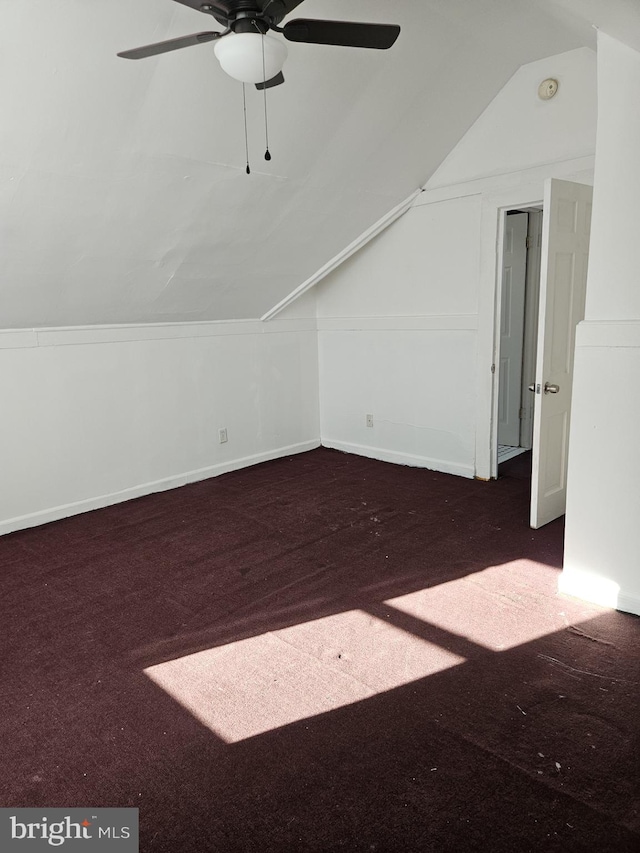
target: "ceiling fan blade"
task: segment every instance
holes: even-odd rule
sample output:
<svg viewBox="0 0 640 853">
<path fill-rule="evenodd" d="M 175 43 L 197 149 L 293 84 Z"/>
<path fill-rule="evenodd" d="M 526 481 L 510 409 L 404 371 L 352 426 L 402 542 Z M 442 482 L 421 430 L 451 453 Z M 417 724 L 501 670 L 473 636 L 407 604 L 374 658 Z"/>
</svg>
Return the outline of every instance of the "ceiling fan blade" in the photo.
<svg viewBox="0 0 640 853">
<path fill-rule="evenodd" d="M 281 84 L 285 82 L 285 79 L 281 71 L 269 80 L 255 84 L 257 90 L 261 90 L 268 89 Z"/>
<path fill-rule="evenodd" d="M 282 31 L 287 40 L 299 42 L 346 46 L 364 48 L 387 49 L 393 45 L 400 32 L 400 26 L 393 25 L 309 19 L 295 19 L 285 24 Z"/>
<path fill-rule="evenodd" d="M 119 57 L 130 59 L 140 59 L 183 48 L 212 41 L 222 37 L 226 33 L 214 32 L 202 32 L 139 47 L 118 53 Z"/>
</svg>

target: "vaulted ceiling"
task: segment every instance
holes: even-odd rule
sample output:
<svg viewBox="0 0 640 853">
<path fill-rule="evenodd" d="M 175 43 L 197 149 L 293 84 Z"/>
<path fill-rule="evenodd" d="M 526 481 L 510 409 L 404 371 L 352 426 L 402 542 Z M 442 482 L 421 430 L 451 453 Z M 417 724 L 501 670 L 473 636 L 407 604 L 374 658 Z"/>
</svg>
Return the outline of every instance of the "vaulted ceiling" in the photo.
<svg viewBox="0 0 640 853">
<path fill-rule="evenodd" d="M 210 320 L 258 317 L 294 289 L 398 202 L 422 185 L 518 67 L 529 61 L 596 42 L 591 24 L 605 18 L 610 32 L 640 43 L 640 14 L 635 0 L 353 0 L 306 0 L 291 16 L 396 23 L 403 29 L 394 47 L 386 51 L 291 43 L 285 69 L 286 83 L 267 92 L 270 163 L 263 160 L 265 132 L 263 94 L 247 86 L 248 137 L 252 172 L 246 175 L 242 85 L 221 72 L 211 43 L 135 62 L 117 58 L 117 51 L 210 28 L 214 20 L 172 0 L 55 0 L 2 0 L 0 7 L 0 328 L 86 324 Z"/>
</svg>

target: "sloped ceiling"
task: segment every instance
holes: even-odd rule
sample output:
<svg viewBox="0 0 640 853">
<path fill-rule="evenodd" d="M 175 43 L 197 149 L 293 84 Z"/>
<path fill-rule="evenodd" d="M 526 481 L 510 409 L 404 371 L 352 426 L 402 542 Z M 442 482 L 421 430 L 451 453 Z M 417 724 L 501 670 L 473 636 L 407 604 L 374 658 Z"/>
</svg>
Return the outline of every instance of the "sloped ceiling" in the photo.
<svg viewBox="0 0 640 853">
<path fill-rule="evenodd" d="M 115 57 L 118 50 L 211 28 L 212 19 L 171 0 L 30 0 L 2 0 L 0 7 L 0 223 L 0 328 L 90 324 L 235 319 L 261 316 L 414 189 L 422 185 L 516 69 L 525 62 L 585 45 L 594 46 L 594 33 L 575 0 L 348 0 L 306 0 L 292 15 L 396 23 L 403 27 L 399 40 L 389 52 L 290 43 L 284 85 L 268 91 L 269 141 L 273 159 L 265 163 L 263 95 L 247 86 L 251 175 L 245 175 L 242 87 L 219 69 L 211 44 L 135 62 Z"/>
</svg>

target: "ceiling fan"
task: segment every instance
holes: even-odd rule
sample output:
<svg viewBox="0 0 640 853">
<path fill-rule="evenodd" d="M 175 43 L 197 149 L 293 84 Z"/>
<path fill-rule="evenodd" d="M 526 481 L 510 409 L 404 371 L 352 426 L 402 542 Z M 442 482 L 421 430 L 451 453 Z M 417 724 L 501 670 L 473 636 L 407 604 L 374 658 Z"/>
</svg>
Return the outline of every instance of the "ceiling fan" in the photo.
<svg viewBox="0 0 640 853">
<path fill-rule="evenodd" d="M 214 50 L 224 71 L 244 83 L 255 83 L 257 89 L 266 89 L 284 83 L 282 68 L 287 55 L 286 45 L 281 40 L 269 35 L 269 30 L 281 34 L 287 41 L 364 48 L 388 49 L 395 43 L 401 27 L 394 25 L 298 18 L 287 22 L 281 27 L 280 22 L 304 0 L 173 0 L 210 16 L 225 28 L 222 32 L 216 31 L 201 32 L 120 52 L 118 56 L 129 59 L 140 59 L 199 44 L 215 41 Z"/>
</svg>

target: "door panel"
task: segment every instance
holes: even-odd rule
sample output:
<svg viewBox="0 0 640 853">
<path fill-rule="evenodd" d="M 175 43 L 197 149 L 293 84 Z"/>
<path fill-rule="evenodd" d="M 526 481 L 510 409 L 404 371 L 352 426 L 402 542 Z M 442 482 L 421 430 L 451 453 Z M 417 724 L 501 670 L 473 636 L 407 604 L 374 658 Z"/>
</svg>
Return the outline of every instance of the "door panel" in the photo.
<svg viewBox="0 0 640 853">
<path fill-rule="evenodd" d="M 537 528 L 564 514 L 566 503 L 566 478 L 576 324 L 584 317 L 592 196 L 592 187 L 560 180 L 548 180 L 545 189 L 539 321 L 535 393 L 531 515 L 531 527 Z"/>
<path fill-rule="evenodd" d="M 524 334 L 524 319 L 528 216 L 525 212 L 506 216 L 504 239 L 501 291 L 499 379 L 498 444 L 519 447 L 520 437 L 521 383 Z"/>
</svg>

